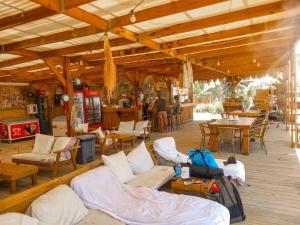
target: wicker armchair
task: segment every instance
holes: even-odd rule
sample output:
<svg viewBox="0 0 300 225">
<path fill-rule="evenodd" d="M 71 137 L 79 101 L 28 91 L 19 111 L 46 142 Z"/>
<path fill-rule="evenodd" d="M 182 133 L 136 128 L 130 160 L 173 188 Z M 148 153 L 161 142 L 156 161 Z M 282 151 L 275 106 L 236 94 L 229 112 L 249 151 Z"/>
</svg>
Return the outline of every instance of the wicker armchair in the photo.
<svg viewBox="0 0 300 225">
<path fill-rule="evenodd" d="M 250 129 L 250 132 L 249 137 L 254 140 L 258 139 L 260 140 L 261 148 L 267 155 L 267 148 L 266 150 L 264 139 L 266 131 L 268 126 L 268 121 L 266 120 L 262 120 L 264 121 L 258 121 L 253 124 Z"/>
</svg>

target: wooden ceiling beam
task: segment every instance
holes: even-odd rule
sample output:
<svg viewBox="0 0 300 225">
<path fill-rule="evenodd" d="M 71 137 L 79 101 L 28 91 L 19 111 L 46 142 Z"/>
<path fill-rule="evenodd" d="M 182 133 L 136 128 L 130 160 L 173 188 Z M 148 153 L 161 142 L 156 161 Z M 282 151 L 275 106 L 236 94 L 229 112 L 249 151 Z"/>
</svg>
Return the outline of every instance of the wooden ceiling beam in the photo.
<svg viewBox="0 0 300 225">
<path fill-rule="evenodd" d="M 300 17 L 292 18 L 281 20 L 277 20 L 256 24 L 237 28 L 226 30 L 216 32 L 187 38 L 182 39 L 175 41 L 168 42 L 162 43 L 162 48 L 166 49 L 171 48 L 175 48 L 182 47 L 190 45 L 199 44 L 203 43 L 229 39 L 252 34 L 264 32 L 267 32 L 271 30 L 278 29 L 289 28 L 299 26 L 300 22 Z"/>
<path fill-rule="evenodd" d="M 264 51 L 268 51 L 271 55 L 272 51 L 286 49 L 291 49 L 295 41 L 294 39 L 289 40 L 287 38 L 285 42 L 279 41 L 274 41 L 267 43 L 261 43 L 253 45 L 240 46 L 224 49 L 220 49 L 209 51 L 198 53 L 192 54 L 187 57 L 192 58 L 197 61 L 203 59 L 207 58 L 223 56 L 236 54 L 238 53 L 251 54 L 255 54 Z"/>
<path fill-rule="evenodd" d="M 216 4 L 224 2 L 228 2 L 230 0 L 208 0 L 204 1 L 194 0 L 176 0 L 178 1 L 173 1 L 169 3 L 164 4 L 153 7 L 139 11 L 135 11 L 136 22 L 134 23 L 138 23 L 167 16 L 174 14 L 183 12 L 191 10 Z M 129 12 L 128 14 L 111 20 L 112 27 L 121 27 L 129 25 L 131 25 L 130 17 Z"/>
<path fill-rule="evenodd" d="M 282 0 L 277 2 L 267 4 L 248 8 L 210 17 L 191 21 L 191 22 L 182 23 L 175 25 L 163 28 L 161 28 L 150 31 L 145 32 L 140 35 L 140 40 L 146 40 L 153 39 L 165 36 L 173 35 L 177 34 L 196 30 L 231 23 L 252 18 L 270 15 L 282 12 L 288 9 L 294 8 L 300 5 L 299 1 Z"/>
<path fill-rule="evenodd" d="M 56 67 L 56 66 L 52 61 L 48 59 L 44 59 L 45 64 L 49 67 L 49 69 L 53 72 L 64 88 L 68 87 L 67 86 L 67 83 L 65 77 L 64 79 L 63 73 L 59 72 Z"/>
<path fill-rule="evenodd" d="M 240 39 L 236 39 L 230 40 L 226 42 L 208 44 L 182 48 L 177 50 L 177 53 L 181 55 L 190 54 L 201 52 L 211 51 L 215 50 L 222 49 L 226 50 L 227 48 L 231 48 L 240 46 L 253 45 L 261 43 L 261 44 L 265 43 L 266 45 L 271 42 L 275 41 L 279 41 L 279 42 L 287 40 L 296 39 L 300 34 L 299 30 L 298 30 L 290 29 L 292 30 L 277 31 L 265 34 L 256 35 L 256 36 L 242 38 Z"/>
<path fill-rule="evenodd" d="M 48 44 L 67 40 L 96 34 L 100 32 L 100 30 L 91 26 L 88 26 L 76 29 L 72 29 L 70 30 L 44 36 L 24 40 L 7 44 L 2 46 L 2 52 L 9 52 L 21 49 L 33 47 Z"/>
<path fill-rule="evenodd" d="M 52 16 L 56 14 L 57 13 L 45 7 L 39 7 L 31 10 L 14 15 L 2 18 L 1 20 L 0 18 L 0 30 L 3 30 L 17 26 L 27 23 L 32 22 L 37 20 L 42 19 L 46 17 Z"/>
</svg>

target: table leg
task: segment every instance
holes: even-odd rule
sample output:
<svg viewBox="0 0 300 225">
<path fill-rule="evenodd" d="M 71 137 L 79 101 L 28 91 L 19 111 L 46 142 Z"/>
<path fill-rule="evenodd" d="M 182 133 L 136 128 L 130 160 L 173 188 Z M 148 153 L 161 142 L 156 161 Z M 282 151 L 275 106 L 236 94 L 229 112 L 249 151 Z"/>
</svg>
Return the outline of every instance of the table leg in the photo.
<svg viewBox="0 0 300 225">
<path fill-rule="evenodd" d="M 217 131 L 216 127 L 210 127 L 210 142 L 209 140 L 210 145 L 210 149 L 213 153 L 214 152 L 216 151 L 217 141 Z"/>
<path fill-rule="evenodd" d="M 247 155 L 249 154 L 249 128 L 243 128 L 243 138 L 242 143 L 243 141 L 242 150 L 242 154 Z"/>
<path fill-rule="evenodd" d="M 16 191 L 16 180 L 11 180 L 10 183 L 10 191 L 11 193 L 15 193 Z"/>
<path fill-rule="evenodd" d="M 32 185 L 36 185 L 37 183 L 37 173 L 35 173 L 31 175 L 31 177 Z"/>
</svg>

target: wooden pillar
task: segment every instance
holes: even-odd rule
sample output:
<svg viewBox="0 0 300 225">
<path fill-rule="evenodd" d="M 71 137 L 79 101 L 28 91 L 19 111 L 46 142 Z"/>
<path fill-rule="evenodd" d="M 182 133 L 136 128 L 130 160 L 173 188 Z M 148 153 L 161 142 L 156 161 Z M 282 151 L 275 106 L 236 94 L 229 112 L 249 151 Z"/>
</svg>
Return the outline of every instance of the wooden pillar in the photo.
<svg viewBox="0 0 300 225">
<path fill-rule="evenodd" d="M 293 49 L 290 54 L 289 67 L 289 84 L 290 102 L 290 109 L 291 113 L 290 113 L 291 141 L 291 147 L 296 149 L 298 140 L 297 124 L 297 108 L 296 89 L 296 61 L 295 49 Z"/>
<path fill-rule="evenodd" d="M 74 132 L 75 127 L 74 129 L 72 122 L 71 124 L 71 119 L 72 113 L 71 113 L 73 105 L 73 86 L 71 73 L 70 68 L 70 58 L 68 57 L 64 57 L 63 66 L 63 72 L 66 82 L 66 93 L 70 98 L 68 102 L 67 101 L 66 114 L 68 130 L 68 136 L 72 136 Z"/>
</svg>

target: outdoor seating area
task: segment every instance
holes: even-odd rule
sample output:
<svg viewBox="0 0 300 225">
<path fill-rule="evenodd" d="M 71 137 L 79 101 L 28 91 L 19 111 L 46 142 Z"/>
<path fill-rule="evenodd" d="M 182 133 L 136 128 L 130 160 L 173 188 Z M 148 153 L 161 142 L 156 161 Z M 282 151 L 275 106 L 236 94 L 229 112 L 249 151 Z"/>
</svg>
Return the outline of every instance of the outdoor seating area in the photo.
<svg viewBox="0 0 300 225">
<path fill-rule="evenodd" d="M 300 220 L 300 149 L 299 127 L 300 115 L 300 0 L 60 0 L 8 0 L 0 3 L 0 225 L 227 225 L 231 224 L 256 225 L 298 225 Z"/>
</svg>

